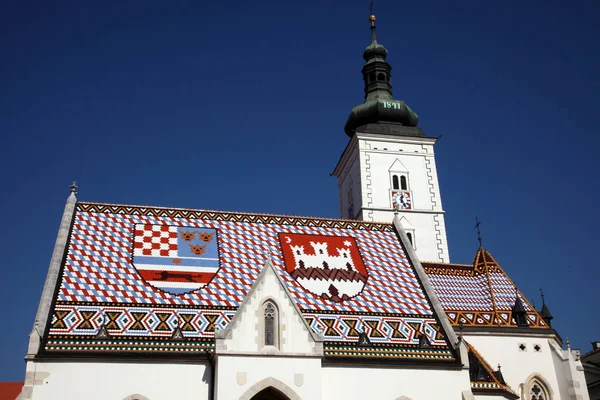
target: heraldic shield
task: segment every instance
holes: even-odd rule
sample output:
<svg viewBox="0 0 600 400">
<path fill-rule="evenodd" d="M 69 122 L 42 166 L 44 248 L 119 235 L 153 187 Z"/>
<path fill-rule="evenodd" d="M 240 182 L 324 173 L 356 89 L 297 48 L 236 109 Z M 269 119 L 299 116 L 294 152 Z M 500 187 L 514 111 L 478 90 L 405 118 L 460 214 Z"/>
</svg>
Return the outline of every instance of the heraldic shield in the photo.
<svg viewBox="0 0 600 400">
<path fill-rule="evenodd" d="M 133 265 L 147 284 L 172 294 L 184 294 L 201 288 L 208 284 L 215 275 L 219 268 L 217 233 L 215 229 L 207 228 L 196 228 L 161 225 L 138 224 L 135 228 L 133 255 Z"/>
<path fill-rule="evenodd" d="M 355 239 L 351 237 L 279 233 L 279 239 L 283 252 L 286 270 L 304 289 L 324 299 L 339 302 L 347 300 L 357 295 L 363 290 L 368 278 L 368 274 L 363 262 L 358 248 Z"/>
</svg>

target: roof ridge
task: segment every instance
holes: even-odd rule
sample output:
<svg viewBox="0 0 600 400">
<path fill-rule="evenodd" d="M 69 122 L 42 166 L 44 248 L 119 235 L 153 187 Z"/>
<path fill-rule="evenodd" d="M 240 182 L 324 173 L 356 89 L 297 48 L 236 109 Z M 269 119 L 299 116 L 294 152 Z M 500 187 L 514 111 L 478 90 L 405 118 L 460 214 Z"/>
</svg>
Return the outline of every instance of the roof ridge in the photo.
<svg viewBox="0 0 600 400">
<path fill-rule="evenodd" d="M 274 214 L 253 212 L 231 211 L 224 210 L 202 209 L 178 207 L 171 207 L 147 205 L 129 204 L 111 203 L 84 201 L 78 201 L 78 205 L 102 206 L 113 207 L 146 208 L 150 208 L 159 210 L 176 211 L 199 212 L 217 213 L 250 216 L 280 217 L 285 218 L 292 218 L 307 219 L 349 222 L 373 225 L 392 225 L 391 222 L 356 220 L 327 217 L 322 217 L 299 215 Z"/>
<path fill-rule="evenodd" d="M 490 293 L 492 296 L 493 307 L 497 312 L 497 306 L 496 301 L 492 292 L 492 282 L 489 274 L 489 270 L 488 265 L 493 263 L 496 268 L 496 272 L 501 273 L 504 277 L 510 281 L 515 289 L 515 293 L 520 299 L 526 303 L 529 309 L 525 311 L 528 314 L 535 314 L 539 322 L 543 321 L 546 326 L 547 324 L 538 311 L 532 305 L 525 296 L 521 290 L 517 287 L 515 283 L 487 249 L 480 248 L 477 253 L 475 259 L 477 259 L 480 253 L 486 254 L 490 257 L 492 261 L 488 261 L 483 256 L 485 267 L 485 273 L 490 283 Z M 476 267 L 474 264 L 474 270 Z"/>
</svg>

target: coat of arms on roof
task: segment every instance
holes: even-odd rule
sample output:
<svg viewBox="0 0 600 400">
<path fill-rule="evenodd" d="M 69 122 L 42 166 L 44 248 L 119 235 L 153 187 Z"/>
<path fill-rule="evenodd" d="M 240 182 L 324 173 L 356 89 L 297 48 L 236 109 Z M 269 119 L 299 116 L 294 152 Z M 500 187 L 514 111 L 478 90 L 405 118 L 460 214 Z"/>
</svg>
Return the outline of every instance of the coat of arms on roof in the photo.
<svg viewBox="0 0 600 400">
<path fill-rule="evenodd" d="M 326 300 L 341 302 L 349 299 L 359 294 L 363 289 L 368 278 L 368 274 L 363 262 L 355 240 L 351 237 L 299 234 L 279 233 L 279 239 L 283 253 L 286 270 L 304 289 Z"/>
<path fill-rule="evenodd" d="M 212 280 L 219 268 L 217 233 L 215 229 L 207 228 L 197 228 L 162 225 L 138 224 L 135 228 L 133 254 L 133 264 L 137 271 L 147 284 L 172 294 L 183 294 L 202 288 Z"/>
</svg>

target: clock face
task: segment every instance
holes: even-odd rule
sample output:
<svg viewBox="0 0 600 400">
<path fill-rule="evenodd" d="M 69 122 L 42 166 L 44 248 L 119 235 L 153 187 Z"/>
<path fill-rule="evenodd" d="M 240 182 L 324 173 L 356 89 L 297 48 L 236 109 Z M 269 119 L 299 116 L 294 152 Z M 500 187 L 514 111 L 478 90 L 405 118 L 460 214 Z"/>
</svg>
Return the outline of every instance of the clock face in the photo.
<svg viewBox="0 0 600 400">
<path fill-rule="evenodd" d="M 409 191 L 393 191 L 392 194 L 392 201 L 394 209 L 412 209 L 412 203 L 410 193 Z"/>
</svg>

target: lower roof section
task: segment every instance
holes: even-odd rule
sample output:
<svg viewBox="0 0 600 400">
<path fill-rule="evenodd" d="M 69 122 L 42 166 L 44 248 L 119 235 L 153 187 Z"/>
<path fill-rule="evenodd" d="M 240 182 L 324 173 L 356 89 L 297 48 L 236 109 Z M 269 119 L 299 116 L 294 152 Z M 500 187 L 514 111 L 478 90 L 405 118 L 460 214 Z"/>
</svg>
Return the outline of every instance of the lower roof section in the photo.
<svg viewBox="0 0 600 400">
<path fill-rule="evenodd" d="M 514 283 L 487 250 L 479 248 L 472 265 L 437 263 L 421 263 L 452 325 L 457 326 L 484 328 L 518 328 L 512 311 L 518 296 L 526 313 L 527 327 L 537 330 L 550 330 L 550 326 L 540 315 L 517 288 Z"/>
</svg>

